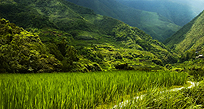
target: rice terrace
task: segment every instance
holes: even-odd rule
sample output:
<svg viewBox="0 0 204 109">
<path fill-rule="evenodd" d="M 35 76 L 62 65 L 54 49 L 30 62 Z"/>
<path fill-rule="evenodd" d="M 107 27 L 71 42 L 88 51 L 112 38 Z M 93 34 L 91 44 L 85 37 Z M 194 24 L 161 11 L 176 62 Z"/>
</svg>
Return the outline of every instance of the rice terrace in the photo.
<svg viewBox="0 0 204 109">
<path fill-rule="evenodd" d="M 1 98 L 0 103 L 2 109 L 14 109 L 41 108 L 95 108 L 101 105 L 106 104 L 111 102 L 117 104 L 123 100 L 125 96 L 130 95 L 125 99 L 130 99 L 138 94 L 139 92 L 146 91 L 157 88 L 169 88 L 173 86 L 178 86 L 185 85 L 187 78 L 187 74 L 183 73 L 169 72 L 160 71 L 162 72 L 154 72 L 132 71 L 114 71 L 110 72 L 104 72 L 82 73 L 56 73 L 48 74 L 50 73 L 38 74 L 1 74 L 1 80 L 0 84 Z"/>
<path fill-rule="evenodd" d="M 185 89 L 179 92 L 165 92 L 165 94 L 155 93 L 162 90 L 169 89 L 175 87 L 175 86 L 180 87 L 184 85 L 189 85 L 186 83 L 188 74 L 184 73 L 170 72 L 161 71 L 155 72 L 133 71 L 113 71 L 109 72 L 103 72 L 81 73 L 59 73 L 27 74 L 1 74 L 0 80 L 0 91 L 2 92 L 0 98 L 0 105 L 2 109 L 16 109 L 41 108 L 58 109 L 71 108 L 69 109 L 78 108 L 88 108 L 86 109 L 95 108 L 110 108 L 119 103 L 125 100 L 130 99 L 142 93 L 149 96 L 138 103 L 137 101 L 135 104 L 130 104 L 122 108 L 148 108 L 146 107 L 155 108 L 161 107 L 166 108 L 176 108 L 178 107 L 183 108 L 188 106 L 195 105 L 195 101 L 191 98 L 196 97 L 202 100 L 204 98 L 200 98 L 198 90 L 203 90 L 202 86 L 196 87 L 193 89 Z M 192 93 L 192 97 L 185 95 L 187 91 Z"/>
<path fill-rule="evenodd" d="M 198 0 L 161 0 L 0 0 L 0 109 L 200 109 L 204 108 L 204 22 L 204 1 Z"/>
</svg>

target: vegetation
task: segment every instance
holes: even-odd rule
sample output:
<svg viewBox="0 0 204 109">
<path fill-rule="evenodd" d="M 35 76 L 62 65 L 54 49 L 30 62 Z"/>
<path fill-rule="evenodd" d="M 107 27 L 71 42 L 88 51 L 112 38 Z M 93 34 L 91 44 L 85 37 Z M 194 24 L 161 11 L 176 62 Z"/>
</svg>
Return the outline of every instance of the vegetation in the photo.
<svg viewBox="0 0 204 109">
<path fill-rule="evenodd" d="M 195 18 L 190 22 L 187 24 L 177 32 L 171 37 L 167 40 L 165 41 L 165 45 L 175 50 L 179 55 L 180 53 L 179 61 L 178 61 L 179 63 L 174 64 L 171 70 L 179 68 L 181 70 L 179 71 L 184 71 L 189 73 L 191 75 L 191 79 L 194 80 L 202 80 L 203 78 L 203 59 L 202 55 L 204 50 L 203 49 L 203 27 L 202 23 L 203 25 L 204 12 L 202 12 Z M 200 57 L 198 56 L 201 55 Z M 196 58 L 197 57 L 199 58 Z"/>
<path fill-rule="evenodd" d="M 181 63 L 177 63 L 170 66 L 172 67 L 168 69 L 174 71 L 176 70 L 182 72 L 188 72 L 189 76 L 190 76 L 189 79 L 193 81 L 199 81 L 203 80 L 204 72 L 203 74 L 204 66 L 203 67 L 204 60 L 202 59 L 196 59 L 192 60 L 193 59 L 186 61 L 185 61 Z"/>
<path fill-rule="evenodd" d="M 153 39 L 160 40 L 158 41 L 163 41 L 172 35 L 178 30 L 180 29 L 180 26 L 177 25 L 167 18 L 160 14 L 157 14 L 156 12 L 140 10 L 133 8 L 129 6 L 124 5 L 122 5 L 126 3 L 119 3 L 122 1 L 106 0 L 91 0 L 87 1 L 81 0 L 66 0 L 81 6 L 87 7 L 94 10 L 97 13 L 103 15 L 112 17 L 120 20 L 132 26 L 137 27 L 153 37 Z M 177 13 L 177 11 L 179 10 L 175 9 Z M 184 20 L 181 17 L 182 21 Z M 140 6 L 137 4 L 136 4 L 136 5 Z M 179 7 L 181 6 L 176 6 Z"/>
<path fill-rule="evenodd" d="M 183 89 L 179 91 L 171 92 L 167 91 L 163 91 L 163 93 L 160 93 L 160 90 L 156 89 L 152 89 L 147 91 L 147 93 L 142 99 L 138 99 L 136 100 L 130 101 L 132 104 L 124 106 L 123 108 L 125 109 L 132 108 L 154 108 L 152 109 L 160 108 L 177 109 L 184 109 L 188 108 L 195 109 L 202 109 L 204 105 L 203 98 L 203 91 L 204 85 L 202 80 L 199 85 L 194 87 L 195 88 L 187 89 Z"/>
<path fill-rule="evenodd" d="M 133 97 L 147 92 L 149 98 L 142 99 L 139 108 L 145 108 L 147 107 L 156 108 L 160 107 L 165 108 L 188 108 L 202 104 L 203 93 L 203 85 L 189 90 L 185 89 L 176 97 L 177 92 L 164 94 L 157 93 L 164 88 L 170 88 L 175 85 L 180 86 L 185 84 L 187 79 L 197 81 L 203 80 L 203 60 L 199 58 L 195 60 L 195 57 L 203 52 L 202 47 L 202 13 L 190 23 L 183 27 L 181 31 L 178 32 L 174 35 L 183 34 L 182 30 L 190 30 L 191 35 L 196 32 L 200 35 L 199 43 L 195 44 L 191 43 L 190 48 L 186 42 L 186 46 L 179 45 L 179 39 L 176 46 L 170 47 L 176 49 L 182 46 L 181 53 L 176 53 L 138 28 L 130 26 L 118 20 L 109 17 L 96 14 L 90 9 L 81 7 L 63 0 L 3 0 L 0 3 L 0 74 L 0 89 L 0 108 L 86 108 L 109 107 L 109 103 L 116 104 L 127 99 L 131 99 Z M 168 46 L 173 43 L 170 37 L 166 42 Z M 189 39 L 187 32 L 185 37 L 180 39 L 188 38 L 185 41 Z M 126 108 L 138 106 L 133 104 Z M 68 73 L 56 73 L 58 72 L 70 72 Z M 5 74 L 7 73 L 19 73 L 17 74 Z M 70 73 L 72 72 L 82 72 L 80 73 Z M 195 29 L 196 25 L 200 28 Z"/>
<path fill-rule="evenodd" d="M 180 57 L 175 53 L 160 42 L 151 38 L 151 37 L 142 31 L 135 27 L 132 27 L 122 22 L 112 18 L 95 14 L 92 10 L 78 6 L 63 0 L 52 0 L 52 2 L 46 1 L 27 1 L 23 0 L 9 1 L 5 0 L 1 2 L 0 8 L 2 9 L 1 16 L 7 18 L 18 25 L 23 26 L 26 30 L 31 32 L 26 32 L 27 36 L 22 31 L 20 37 L 28 36 L 31 35 L 35 37 L 39 37 L 36 43 L 25 40 L 21 44 L 30 43 L 32 42 L 36 47 L 29 48 L 28 51 L 36 50 L 41 54 L 45 55 L 54 59 L 57 66 L 50 65 L 44 68 L 50 70 L 39 70 L 42 68 L 37 68 L 33 70 L 35 65 L 29 66 L 29 56 L 25 60 L 20 57 L 22 65 L 26 64 L 23 66 L 19 66 L 15 63 L 20 63 L 14 58 L 15 62 L 12 66 L 12 60 L 10 54 L 6 55 L 8 52 L 2 49 L 2 53 L 1 57 L 6 61 L 1 61 L 1 72 L 19 72 L 23 73 L 28 71 L 31 72 L 40 72 L 69 71 L 73 72 L 74 71 L 86 72 L 93 71 L 110 70 L 117 69 L 117 66 L 126 66 L 118 68 L 150 71 L 153 70 L 160 70 L 165 69 L 165 64 L 172 64 L 178 62 L 182 62 L 193 59 L 195 56 L 195 50 L 190 50 L 184 53 Z M 7 25 L 14 25 L 7 21 L 6 25 L 2 25 L 2 40 L 12 40 L 16 33 L 10 33 L 4 30 L 3 28 L 9 28 Z M 14 51 L 18 49 L 23 52 L 23 47 L 14 49 Z M 11 31 L 17 31 L 14 26 Z M 13 43 L 14 47 L 18 45 L 17 43 Z M 22 18 L 26 18 L 23 21 Z M 16 68 L 14 64 L 18 66 Z"/>
<path fill-rule="evenodd" d="M 32 34 L 22 28 L 15 26 L 15 24 L 11 23 L 9 23 L 9 21 L 4 19 L 0 19 L 0 60 L 1 58 L 0 67 L 0 72 L 2 73 L 9 72 L 13 73 L 17 73 L 22 72 L 20 73 L 37 72 L 51 72 L 60 70 L 61 66 L 62 66 L 60 62 L 53 56 L 47 52 L 45 45 L 40 40 L 38 35 Z"/>
<path fill-rule="evenodd" d="M 34 34 L 34 36 L 39 36 L 39 42 L 43 43 L 41 48 L 31 48 L 34 49 L 38 49 L 35 51 L 43 50 L 43 54 L 53 57 L 55 61 L 60 64 L 56 66 L 48 65 L 51 67 L 45 69 L 51 69 L 49 70 L 42 70 L 39 72 L 51 72 L 66 71 L 74 72 L 78 71 L 83 72 L 107 70 L 115 69 L 116 65 L 124 64 L 128 64 L 131 69 L 142 70 L 158 70 L 163 69 L 163 65 L 167 63 L 174 63 L 178 61 L 177 55 L 160 42 L 154 40 L 148 35 L 146 33 L 135 27 L 132 27 L 118 20 L 108 17 L 95 14 L 92 10 L 78 6 L 66 1 L 62 0 L 52 0 L 52 2 L 46 1 L 31 1 L 19 0 L 10 2 L 5 0 L 4 3 L 2 0 L 0 7 L 2 9 L 0 13 L 0 17 L 4 17 L 17 24 L 24 27 L 29 33 L 26 34 Z M 9 70 L 11 69 L 15 69 L 18 67 L 12 68 L 8 68 L 12 66 L 10 64 L 5 69 L 2 65 L 2 71 L 11 73 L 12 72 L 27 72 L 27 70 Z M 27 66 L 21 68 L 25 69 L 34 69 L 35 68 Z M 8 34 L 4 31 L 2 31 L 4 35 L 2 37 Z M 32 72 L 38 72 L 40 68 L 37 70 L 32 70 Z M 28 40 L 25 40 L 25 43 L 31 43 L 26 41 Z M 1 55 L 4 56 L 6 52 Z M 26 18 L 23 21 L 22 18 Z M 10 24 L 9 22 L 6 23 Z M 26 59 L 29 60 L 30 58 Z"/>
<path fill-rule="evenodd" d="M 26 6 L 22 4 L 6 3 L 0 3 L 0 11 L 1 9 L 0 17 L 5 18 L 11 21 L 20 27 L 27 28 L 31 27 L 40 28 L 40 29 L 46 27 L 52 27 L 56 28 L 56 27 L 53 23 L 49 21 L 48 17 L 44 15 L 40 15 L 37 11 L 38 10 L 35 10 L 30 7 Z"/>
<path fill-rule="evenodd" d="M 155 72 L 117 71 L 112 72 L 104 72 L 82 73 L 55 73 L 47 74 L 49 73 L 37 74 L 23 74 L 25 75 L 17 74 L 1 74 L 0 79 L 0 92 L 2 92 L 0 95 L 0 104 L 1 108 L 19 108 L 23 109 L 30 108 L 95 108 L 105 103 L 113 102 L 116 103 L 123 101 L 122 97 L 126 95 L 131 95 L 131 97 L 135 96 L 138 92 L 146 90 L 150 88 L 159 87 L 170 87 L 174 85 L 182 85 L 186 83 L 187 75 L 186 73 L 166 72 Z"/>
<path fill-rule="evenodd" d="M 203 38 L 204 34 L 203 30 L 204 12 L 203 12 L 199 14 L 199 15 L 177 32 L 171 37 L 164 42 L 167 46 L 181 53 L 187 51 L 193 51 L 193 50 L 197 51 L 201 53 L 204 51 L 203 48 Z"/>
</svg>

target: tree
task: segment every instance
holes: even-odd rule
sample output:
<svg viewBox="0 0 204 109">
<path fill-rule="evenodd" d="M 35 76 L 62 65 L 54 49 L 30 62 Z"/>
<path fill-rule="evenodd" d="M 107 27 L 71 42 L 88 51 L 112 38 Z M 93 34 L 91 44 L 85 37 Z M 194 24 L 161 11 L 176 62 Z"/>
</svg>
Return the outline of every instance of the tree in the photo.
<svg viewBox="0 0 204 109">
<path fill-rule="evenodd" d="M 1 58 L 0 66 L 1 64 L 0 70 L 3 70 L 10 73 L 19 73 L 40 72 L 51 72 L 60 71 L 62 65 L 59 60 L 58 60 L 52 55 L 47 52 L 47 48 L 46 47 L 41 41 L 38 35 L 35 35 L 27 31 L 12 24 L 8 21 L 4 19 L 0 19 L 0 60 Z"/>
</svg>

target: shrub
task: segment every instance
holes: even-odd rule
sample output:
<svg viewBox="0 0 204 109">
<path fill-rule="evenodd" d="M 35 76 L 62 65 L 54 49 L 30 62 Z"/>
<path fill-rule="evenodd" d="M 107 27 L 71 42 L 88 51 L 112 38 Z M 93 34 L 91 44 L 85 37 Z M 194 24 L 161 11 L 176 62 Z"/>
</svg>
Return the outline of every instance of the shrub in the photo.
<svg viewBox="0 0 204 109">
<path fill-rule="evenodd" d="M 49 54 L 46 47 L 41 41 L 39 37 L 39 36 L 33 34 L 23 29 L 18 27 L 13 24 L 9 23 L 9 21 L 4 19 L 0 19 L 0 56 L 1 62 L 0 60 L 0 65 L 3 65 L 3 69 L 10 73 L 19 73 L 38 72 L 50 72 L 59 71 L 61 66 L 61 64 L 54 56 Z"/>
</svg>

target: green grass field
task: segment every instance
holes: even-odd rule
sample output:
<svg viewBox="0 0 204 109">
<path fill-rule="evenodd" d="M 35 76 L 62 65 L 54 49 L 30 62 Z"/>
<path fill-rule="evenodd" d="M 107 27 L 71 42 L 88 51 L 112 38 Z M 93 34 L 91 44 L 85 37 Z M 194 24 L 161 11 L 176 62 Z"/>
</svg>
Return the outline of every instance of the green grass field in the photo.
<svg viewBox="0 0 204 109">
<path fill-rule="evenodd" d="M 112 102 L 116 104 L 121 102 L 123 96 L 128 95 L 132 95 L 132 97 L 136 93 L 150 89 L 155 87 L 159 88 L 170 87 L 176 85 L 185 85 L 187 78 L 187 73 L 165 72 L 164 71 L 158 72 L 152 72 L 130 71 L 113 71 L 111 72 L 105 72 L 83 73 L 60 73 L 26 74 L 0 74 L 0 109 L 29 109 L 33 108 L 40 109 L 61 109 L 68 108 L 72 109 L 77 108 L 75 109 L 95 108 L 101 105 L 106 104 Z"/>
<path fill-rule="evenodd" d="M 165 90 L 161 93 L 161 92 L 162 91 L 157 88 L 149 90 L 146 91 L 145 96 L 144 95 L 142 99 L 138 98 L 140 99 L 129 100 L 129 104 L 126 105 L 119 109 L 203 109 L 204 107 L 204 81 L 202 81 L 198 83 L 200 84 L 196 84 L 195 87 L 191 88 L 184 88 L 181 90 L 177 91 L 173 91 Z"/>
</svg>

